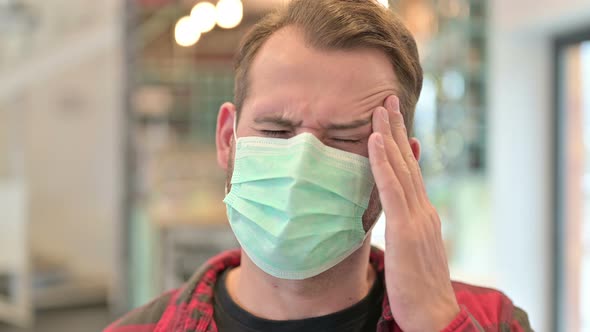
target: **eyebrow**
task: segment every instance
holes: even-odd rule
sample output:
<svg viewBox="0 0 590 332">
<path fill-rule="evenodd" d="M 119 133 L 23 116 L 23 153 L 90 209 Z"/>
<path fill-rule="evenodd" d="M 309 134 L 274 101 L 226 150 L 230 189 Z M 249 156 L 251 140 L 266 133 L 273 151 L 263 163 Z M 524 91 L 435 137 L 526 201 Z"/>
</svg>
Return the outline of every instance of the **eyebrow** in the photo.
<svg viewBox="0 0 590 332">
<path fill-rule="evenodd" d="M 274 124 L 279 126 L 284 127 L 294 128 L 300 126 L 302 123 L 302 121 L 297 122 L 297 123 L 280 115 L 268 115 L 257 118 L 254 119 L 254 122 L 258 124 L 263 124 L 267 123 Z"/>
<path fill-rule="evenodd" d="M 372 123 L 372 119 L 370 117 L 368 118 L 355 120 L 349 123 L 333 123 L 326 126 L 326 129 L 333 130 L 347 130 L 354 129 L 365 126 L 371 123 Z"/>
<path fill-rule="evenodd" d="M 301 126 L 302 122 L 303 121 L 295 122 L 280 115 L 268 115 L 253 119 L 256 124 L 274 124 L 282 127 L 295 128 Z M 364 119 L 360 119 L 347 123 L 334 123 L 328 124 L 325 128 L 329 130 L 347 130 L 359 128 L 367 125 L 372 123 L 372 118 L 371 117 Z"/>
</svg>

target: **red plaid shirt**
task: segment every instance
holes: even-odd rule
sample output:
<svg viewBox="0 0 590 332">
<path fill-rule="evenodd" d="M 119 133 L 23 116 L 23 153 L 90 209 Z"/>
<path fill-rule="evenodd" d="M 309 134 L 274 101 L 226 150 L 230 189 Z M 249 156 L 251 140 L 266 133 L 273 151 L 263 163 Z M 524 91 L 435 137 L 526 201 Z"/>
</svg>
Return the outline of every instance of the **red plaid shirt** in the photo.
<svg viewBox="0 0 590 332">
<path fill-rule="evenodd" d="M 214 307 L 213 303 L 214 287 L 218 277 L 224 270 L 238 266 L 240 262 L 241 250 L 232 250 L 221 254 L 211 259 L 198 270 L 184 286 L 179 289 L 166 293 L 148 304 L 129 313 L 106 328 L 103 332 L 217 332 L 217 327 L 213 317 Z M 526 313 L 512 304 L 511 300 L 499 291 L 453 282 L 456 298 L 462 310 L 442 332 L 501 331 L 532 331 Z M 384 296 L 382 315 L 376 328 L 376 332 L 401 332 L 392 315 L 387 296 Z M 378 272 L 378 275 L 383 276 L 384 266 L 384 256 L 381 250 L 373 248 L 369 259 Z"/>
</svg>

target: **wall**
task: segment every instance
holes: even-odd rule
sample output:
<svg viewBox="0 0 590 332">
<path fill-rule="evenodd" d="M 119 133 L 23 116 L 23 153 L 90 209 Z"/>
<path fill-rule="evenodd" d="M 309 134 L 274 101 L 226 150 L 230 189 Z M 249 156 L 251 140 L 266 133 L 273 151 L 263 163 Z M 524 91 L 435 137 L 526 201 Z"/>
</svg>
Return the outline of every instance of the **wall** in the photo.
<svg viewBox="0 0 590 332">
<path fill-rule="evenodd" d="M 507 293 L 517 305 L 525 308 L 536 332 L 551 331 L 553 294 L 552 266 L 553 248 L 552 187 L 553 171 L 552 166 L 553 132 L 551 40 L 555 35 L 590 25 L 590 3 L 586 0 L 493 0 L 490 4 L 490 66 L 488 71 L 490 75 L 488 133 L 490 145 L 489 153 L 492 202 L 492 220 L 496 245 L 495 252 L 496 286 Z"/>
<path fill-rule="evenodd" d="M 111 287 L 116 277 L 116 261 L 123 183 L 122 139 L 123 131 L 123 80 L 122 7 L 124 2 L 118 0 L 90 1 L 51 0 L 47 1 L 28 1 L 34 10 L 37 24 L 27 52 L 8 66 L 0 69 L 3 78 L 0 84 L 0 107 L 19 108 L 24 114 L 24 150 L 29 198 L 29 233 L 32 252 L 62 263 L 75 275 L 89 277 Z"/>
<path fill-rule="evenodd" d="M 121 132 L 122 102 L 119 65 L 117 56 L 107 50 L 88 58 L 82 63 L 71 66 L 50 78 L 51 85 L 45 81 L 39 82 L 29 95 L 31 105 L 27 115 L 27 173 L 30 189 L 30 213 L 33 250 L 63 261 L 76 273 L 103 279 L 110 279 L 113 272 L 116 222 L 119 218 L 122 182 L 121 177 Z"/>
</svg>

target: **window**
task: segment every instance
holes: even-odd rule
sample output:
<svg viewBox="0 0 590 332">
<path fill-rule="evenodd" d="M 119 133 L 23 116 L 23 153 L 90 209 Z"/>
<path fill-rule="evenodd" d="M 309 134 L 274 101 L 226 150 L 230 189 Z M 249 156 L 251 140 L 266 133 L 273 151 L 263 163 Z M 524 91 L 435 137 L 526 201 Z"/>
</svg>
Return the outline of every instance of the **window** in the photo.
<svg viewBox="0 0 590 332">
<path fill-rule="evenodd" d="M 556 204 L 555 233 L 556 252 L 555 267 L 555 285 L 556 292 L 555 311 L 557 315 L 555 331 L 571 331 L 590 332 L 590 318 L 587 314 L 590 310 L 590 30 L 557 39 L 555 46 L 555 85 L 556 143 L 555 159 L 556 181 L 555 200 Z"/>
</svg>

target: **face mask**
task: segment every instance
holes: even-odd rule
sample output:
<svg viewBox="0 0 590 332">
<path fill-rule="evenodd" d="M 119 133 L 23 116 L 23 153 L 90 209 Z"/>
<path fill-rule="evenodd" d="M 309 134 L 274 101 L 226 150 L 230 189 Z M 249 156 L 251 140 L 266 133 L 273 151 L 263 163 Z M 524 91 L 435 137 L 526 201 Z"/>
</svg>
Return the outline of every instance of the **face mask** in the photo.
<svg viewBox="0 0 590 332">
<path fill-rule="evenodd" d="M 367 235 L 363 228 L 362 216 L 366 209 L 374 183 L 368 158 L 326 146 L 312 134 L 304 133 L 289 139 L 254 137 L 245 137 L 237 140 L 234 168 L 230 191 L 224 200 L 227 206 L 228 219 L 237 239 L 246 253 L 257 266 L 270 275 L 284 279 L 305 279 L 319 274 L 335 266 L 361 247 Z"/>
</svg>

